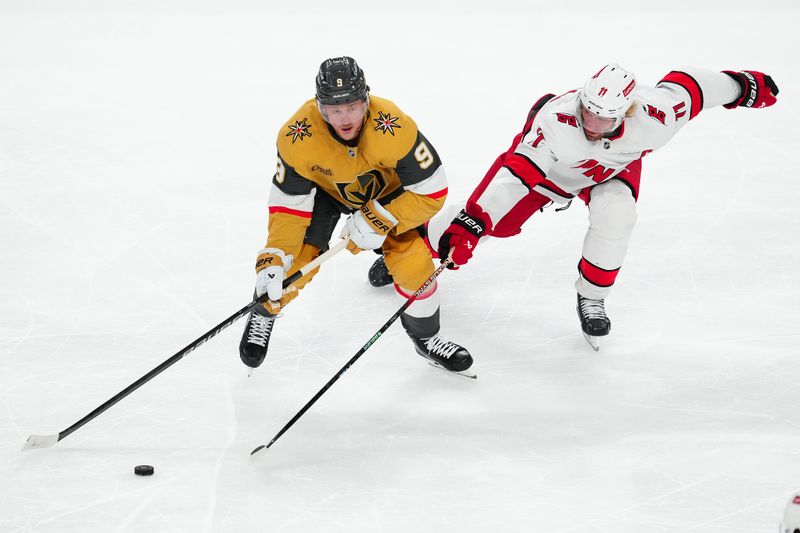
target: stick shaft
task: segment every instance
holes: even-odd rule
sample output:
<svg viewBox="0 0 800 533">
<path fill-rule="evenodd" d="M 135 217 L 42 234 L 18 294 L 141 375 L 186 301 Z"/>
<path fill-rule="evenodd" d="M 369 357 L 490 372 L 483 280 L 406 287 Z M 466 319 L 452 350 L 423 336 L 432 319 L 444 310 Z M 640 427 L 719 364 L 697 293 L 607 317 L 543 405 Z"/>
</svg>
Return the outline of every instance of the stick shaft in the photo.
<svg viewBox="0 0 800 533">
<path fill-rule="evenodd" d="M 265 447 L 270 447 L 298 420 L 373 344 L 434 281 L 449 264 L 449 260 L 441 264 L 427 280 L 420 287 L 381 327 L 356 353 L 304 406 L 275 436 Z M 263 445 L 252 451 L 250 455 L 264 448 Z"/>
<path fill-rule="evenodd" d="M 58 434 L 58 441 L 60 441 L 98 416 L 120 401 L 194 350 L 218 334 L 267 299 L 267 295 L 265 294 L 252 301 L 202 335 L 185 347 L 124 389 L 82 418 Z M 284 280 L 283 287 L 287 287 L 326 261 L 345 248 L 348 241 L 343 240 L 323 254 L 318 257 Z"/>
</svg>

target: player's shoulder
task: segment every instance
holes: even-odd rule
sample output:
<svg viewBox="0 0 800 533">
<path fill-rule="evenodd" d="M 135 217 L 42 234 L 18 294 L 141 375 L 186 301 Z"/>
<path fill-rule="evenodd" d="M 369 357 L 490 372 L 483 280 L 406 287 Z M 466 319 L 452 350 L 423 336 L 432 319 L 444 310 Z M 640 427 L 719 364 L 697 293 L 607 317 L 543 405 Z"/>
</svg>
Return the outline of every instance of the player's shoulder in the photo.
<svg viewBox="0 0 800 533">
<path fill-rule="evenodd" d="M 672 91 L 659 87 L 642 86 L 637 89 L 635 113 L 626 120 L 637 125 L 639 130 L 647 132 L 657 138 L 670 137 L 678 119 L 687 114 L 686 104 L 676 97 Z"/>
<path fill-rule="evenodd" d="M 551 98 L 540 110 L 534 122 L 534 128 L 540 128 L 546 142 L 549 146 L 551 151 L 558 157 L 565 151 L 578 148 L 586 142 L 578 117 L 579 104 L 577 91 L 570 91 L 561 95 Z"/>
<path fill-rule="evenodd" d="M 312 98 L 304 103 L 283 125 L 278 132 L 276 143 L 280 154 L 289 164 L 295 164 L 303 158 L 303 154 L 312 152 L 319 143 L 326 130 L 326 126 L 316 104 L 316 100 Z"/>
<path fill-rule="evenodd" d="M 418 130 L 415 121 L 405 113 L 391 100 L 371 95 L 368 115 L 363 134 L 369 139 L 369 145 L 398 159 L 406 155 L 416 141 Z"/>
</svg>

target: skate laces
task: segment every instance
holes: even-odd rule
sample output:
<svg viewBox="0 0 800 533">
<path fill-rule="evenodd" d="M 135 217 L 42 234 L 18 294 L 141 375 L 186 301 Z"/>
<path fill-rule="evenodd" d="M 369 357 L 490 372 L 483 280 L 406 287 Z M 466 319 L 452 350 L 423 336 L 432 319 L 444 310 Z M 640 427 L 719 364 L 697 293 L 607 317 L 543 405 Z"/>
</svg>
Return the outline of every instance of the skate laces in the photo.
<svg viewBox="0 0 800 533">
<path fill-rule="evenodd" d="M 444 358 L 450 358 L 459 348 L 459 346 L 449 341 L 443 339 L 436 335 L 426 340 L 425 339 L 425 344 L 430 353 L 438 355 Z"/>
<path fill-rule="evenodd" d="M 598 318 L 605 319 L 607 318 L 604 307 L 604 300 L 597 300 L 581 297 L 580 300 L 580 306 L 582 314 L 587 318 Z"/>
<path fill-rule="evenodd" d="M 261 346 L 265 346 L 269 337 L 274 322 L 274 318 L 261 315 L 254 312 L 250 320 L 250 326 L 248 332 L 248 343 L 255 344 Z"/>
</svg>

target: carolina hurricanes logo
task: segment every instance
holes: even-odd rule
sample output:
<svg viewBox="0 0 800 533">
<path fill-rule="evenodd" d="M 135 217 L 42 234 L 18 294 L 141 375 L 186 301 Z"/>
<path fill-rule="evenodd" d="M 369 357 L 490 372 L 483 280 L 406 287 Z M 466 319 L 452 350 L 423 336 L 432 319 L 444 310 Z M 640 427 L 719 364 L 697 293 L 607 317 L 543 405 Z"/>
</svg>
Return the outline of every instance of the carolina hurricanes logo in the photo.
<svg viewBox="0 0 800 533">
<path fill-rule="evenodd" d="M 379 197 L 387 185 L 386 180 L 378 170 L 371 170 L 358 176 L 354 181 L 346 183 L 336 183 L 337 188 L 342 198 L 347 202 L 355 206 L 361 206 L 365 204 L 370 200 Z"/>
<path fill-rule="evenodd" d="M 311 124 L 310 126 L 307 122 L 307 118 L 303 117 L 302 121 L 297 121 L 292 125 L 288 125 L 289 131 L 285 136 L 292 136 L 292 143 L 298 140 L 298 139 L 302 141 L 305 137 L 309 137 L 313 135 L 310 131 Z"/>
<path fill-rule="evenodd" d="M 384 134 L 388 132 L 393 136 L 395 135 L 394 128 L 401 128 L 401 126 L 396 123 L 399 117 L 392 117 L 390 113 L 384 113 L 381 111 L 379 111 L 379 117 L 374 119 L 373 119 L 377 124 L 373 130 L 377 131 L 381 130 Z"/>
</svg>

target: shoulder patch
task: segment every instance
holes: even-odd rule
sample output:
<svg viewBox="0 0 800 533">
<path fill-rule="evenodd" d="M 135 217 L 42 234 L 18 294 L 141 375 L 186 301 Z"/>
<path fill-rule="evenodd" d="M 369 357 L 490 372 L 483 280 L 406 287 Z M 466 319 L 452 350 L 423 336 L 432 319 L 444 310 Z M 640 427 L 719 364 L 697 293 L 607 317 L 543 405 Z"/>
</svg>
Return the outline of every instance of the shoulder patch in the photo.
<svg viewBox="0 0 800 533">
<path fill-rule="evenodd" d="M 556 112 L 556 116 L 559 123 L 563 123 L 573 127 L 577 128 L 578 126 L 577 118 L 571 114 Z"/>
<path fill-rule="evenodd" d="M 298 139 L 301 141 L 306 137 L 310 137 L 313 135 L 310 131 L 311 125 L 307 123 L 307 118 L 305 117 L 301 120 L 302 121 L 298 120 L 293 124 L 288 125 L 289 132 L 284 136 L 288 137 L 291 136 L 293 145 Z"/>
<path fill-rule="evenodd" d="M 665 125 L 666 113 L 663 111 L 650 104 L 646 104 L 646 107 L 645 111 L 647 112 L 648 116 L 655 119 L 663 125 Z M 682 104 L 678 104 L 682 106 L 685 104 L 681 103 Z"/>
<path fill-rule="evenodd" d="M 401 125 L 397 124 L 399 117 L 392 117 L 390 113 L 385 113 L 382 111 L 378 111 L 378 117 L 372 120 L 378 124 L 374 127 L 374 131 L 382 131 L 383 134 L 389 133 L 393 136 L 395 135 L 394 128 L 401 128 Z"/>
</svg>

